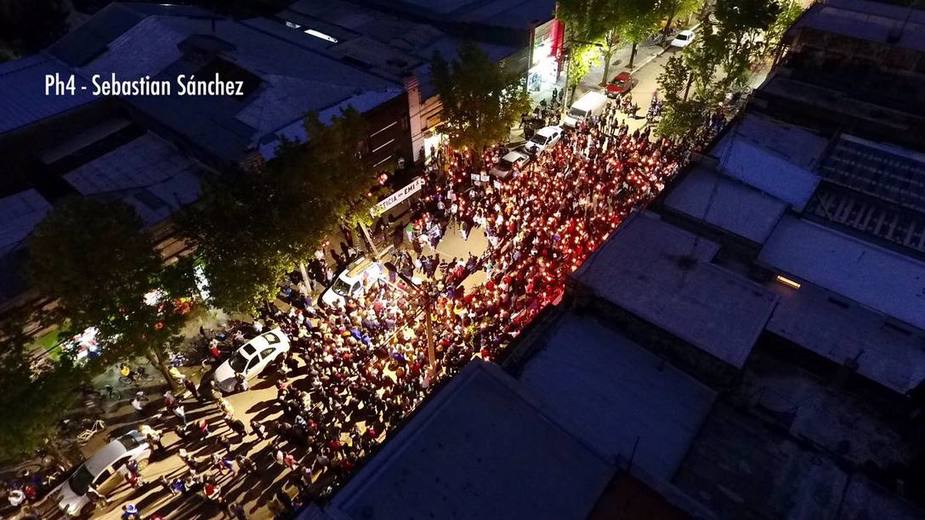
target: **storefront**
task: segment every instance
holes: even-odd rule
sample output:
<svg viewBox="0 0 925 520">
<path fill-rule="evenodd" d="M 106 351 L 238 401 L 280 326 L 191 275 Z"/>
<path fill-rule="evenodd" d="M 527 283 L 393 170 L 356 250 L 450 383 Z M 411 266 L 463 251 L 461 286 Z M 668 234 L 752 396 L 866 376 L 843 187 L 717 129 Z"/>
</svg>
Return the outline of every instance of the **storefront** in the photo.
<svg viewBox="0 0 925 520">
<path fill-rule="evenodd" d="M 561 56 L 562 42 L 564 34 L 564 25 L 555 18 L 545 23 L 536 27 L 533 32 L 533 39 L 530 56 L 530 66 L 528 76 L 528 90 L 534 99 L 541 99 L 548 98 L 551 94 L 553 89 L 557 89 L 561 87 L 559 83 L 559 60 Z"/>
</svg>

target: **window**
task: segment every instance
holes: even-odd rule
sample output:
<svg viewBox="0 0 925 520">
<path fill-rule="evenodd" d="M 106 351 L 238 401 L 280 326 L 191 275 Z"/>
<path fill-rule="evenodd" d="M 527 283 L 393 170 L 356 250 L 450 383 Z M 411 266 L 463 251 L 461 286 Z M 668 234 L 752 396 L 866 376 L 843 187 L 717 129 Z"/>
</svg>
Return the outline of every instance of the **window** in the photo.
<svg viewBox="0 0 925 520">
<path fill-rule="evenodd" d="M 260 354 L 261 358 L 265 358 L 269 356 L 275 352 L 275 348 L 269 347 L 271 348 L 266 348 L 262 350 Z"/>
<path fill-rule="evenodd" d="M 81 496 L 85 495 L 87 492 L 93 479 L 92 475 L 85 465 L 81 465 L 78 469 L 68 480 L 68 484 L 71 489 L 76 495 Z"/>
<path fill-rule="evenodd" d="M 124 447 L 126 451 L 130 451 L 136 448 L 140 445 L 139 441 L 134 436 L 130 435 L 125 435 L 116 439 Z"/>
<path fill-rule="evenodd" d="M 247 365 L 249 359 L 238 352 L 232 358 L 229 363 L 230 366 L 235 373 L 239 373 L 244 372 Z"/>
<path fill-rule="evenodd" d="M 586 115 L 587 111 L 576 108 L 571 108 L 568 113 L 570 117 L 577 118 L 582 118 Z"/>
<path fill-rule="evenodd" d="M 341 296 L 348 296 L 350 291 L 350 285 L 343 280 L 338 278 L 332 287 L 332 290 L 337 294 Z"/>
<path fill-rule="evenodd" d="M 112 476 L 113 472 L 113 468 L 107 468 L 99 474 L 93 482 L 94 486 L 100 486 L 105 482 Z"/>
<path fill-rule="evenodd" d="M 276 333 L 272 332 L 268 332 L 264 334 L 263 333 L 263 337 L 267 342 L 269 344 L 275 344 L 280 342 L 280 338 L 279 337 Z"/>
</svg>

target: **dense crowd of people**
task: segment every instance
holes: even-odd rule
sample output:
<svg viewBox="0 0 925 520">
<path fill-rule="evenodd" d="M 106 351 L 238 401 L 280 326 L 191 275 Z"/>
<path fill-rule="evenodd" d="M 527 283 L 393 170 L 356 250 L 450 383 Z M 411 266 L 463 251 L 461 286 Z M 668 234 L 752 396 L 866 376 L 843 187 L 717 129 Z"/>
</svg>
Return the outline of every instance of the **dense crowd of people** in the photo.
<svg viewBox="0 0 925 520">
<path fill-rule="evenodd" d="M 236 323 L 206 344 L 209 356 L 218 360 L 257 333 L 279 327 L 291 340 L 291 349 L 264 374 L 275 382 L 277 398 L 249 424 L 240 419 L 214 384 L 195 385 L 185 378 L 183 395 L 165 394 L 162 409 L 147 434 L 150 445 L 162 448 L 161 433 L 171 427 L 180 439 L 179 453 L 189 470 L 159 482 L 168 497 L 197 493 L 235 518 L 246 518 L 240 495 L 247 489 L 234 479 L 268 471 L 260 457 L 249 452 L 253 442 L 271 441 L 263 456 L 275 469 L 288 475 L 272 497 L 281 511 L 331 493 L 422 400 L 435 385 L 455 374 L 473 358 L 495 360 L 535 315 L 562 295 L 566 278 L 588 258 L 628 214 L 650 201 L 688 159 L 693 145 L 652 138 L 648 129 L 630 131 L 619 101 L 610 101 L 605 112 L 564 133 L 560 141 L 503 180 L 474 182 L 485 177 L 505 149 L 490 150 L 480 157 L 464 151 L 443 150 L 427 169 L 425 187 L 411 210 L 408 224 L 399 223 L 394 238 L 411 246 L 396 249 L 387 275 L 371 281 L 364 292 L 333 305 L 322 305 L 310 296 L 329 283 L 357 252 L 348 232 L 340 250 L 318 251 L 301 273 L 296 273 L 280 294 L 292 307 L 269 305 L 253 323 Z M 448 231 L 466 241 L 479 228 L 489 244 L 482 255 L 448 259 L 435 250 Z M 433 339 L 431 360 L 424 307 L 432 307 Z M 466 290 L 463 282 L 478 271 L 485 281 Z M 142 418 L 153 413 L 146 404 L 133 405 Z M 139 517 L 136 504 L 126 504 L 126 518 Z M 134 486 L 142 484 L 136 471 L 126 479 Z M 660 105 L 654 100 L 648 117 L 657 116 Z M 411 277 L 422 281 L 415 288 L 409 285 Z M 238 389 L 248 388 L 242 376 Z M 284 488 L 297 490 L 293 498 Z"/>
</svg>

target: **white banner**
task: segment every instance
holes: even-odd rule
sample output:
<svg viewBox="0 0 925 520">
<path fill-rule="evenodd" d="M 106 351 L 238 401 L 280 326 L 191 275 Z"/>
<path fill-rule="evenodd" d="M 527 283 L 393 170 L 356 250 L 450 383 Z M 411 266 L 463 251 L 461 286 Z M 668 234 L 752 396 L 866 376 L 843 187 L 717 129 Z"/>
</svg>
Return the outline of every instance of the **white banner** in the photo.
<svg viewBox="0 0 925 520">
<path fill-rule="evenodd" d="M 370 211 L 372 216 L 377 216 L 382 214 L 405 200 L 417 192 L 421 190 L 424 185 L 424 179 L 421 177 L 417 177 L 409 184 L 395 192 L 375 205 Z"/>
</svg>

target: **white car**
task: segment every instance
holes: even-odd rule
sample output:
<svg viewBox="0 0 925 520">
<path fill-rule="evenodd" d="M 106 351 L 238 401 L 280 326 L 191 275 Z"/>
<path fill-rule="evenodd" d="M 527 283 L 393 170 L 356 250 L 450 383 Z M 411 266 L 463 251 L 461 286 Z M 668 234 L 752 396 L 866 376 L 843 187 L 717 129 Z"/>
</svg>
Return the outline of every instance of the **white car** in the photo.
<svg viewBox="0 0 925 520">
<path fill-rule="evenodd" d="M 515 150 L 510 150 L 507 154 L 503 156 L 495 166 L 490 171 L 491 175 L 501 179 L 507 178 L 515 168 L 519 171 L 530 161 L 530 156 Z"/>
<path fill-rule="evenodd" d="M 51 491 L 50 495 L 60 510 L 70 517 L 77 517 L 92 509 L 92 503 L 87 493 L 91 485 L 104 497 L 120 485 L 123 479 L 122 469 L 129 460 L 135 460 L 140 470 L 146 466 L 151 454 L 151 449 L 144 437 L 138 430 L 132 430 L 108 443 L 83 464 L 65 481 Z"/>
<path fill-rule="evenodd" d="M 333 284 L 322 293 L 320 299 L 325 305 L 332 306 L 346 305 L 346 298 L 356 298 L 361 294 L 373 283 L 383 277 L 383 269 L 379 263 L 366 258 L 360 257 L 352 262 L 336 276 Z"/>
<path fill-rule="evenodd" d="M 670 43 L 670 46 L 678 48 L 684 48 L 691 44 L 695 36 L 694 32 L 690 30 L 681 30 L 676 36 Z"/>
<path fill-rule="evenodd" d="M 548 126 L 537 131 L 523 147 L 530 154 L 536 155 L 557 143 L 561 138 L 563 130 L 560 126 Z"/>
<path fill-rule="evenodd" d="M 216 368 L 213 378 L 221 391 L 227 393 L 232 393 L 237 385 L 236 374 L 243 374 L 246 380 L 252 379 L 261 373 L 263 369 L 280 355 L 290 350 L 290 340 L 281 329 L 277 328 L 263 333 L 244 344 L 229 358 Z"/>
</svg>

